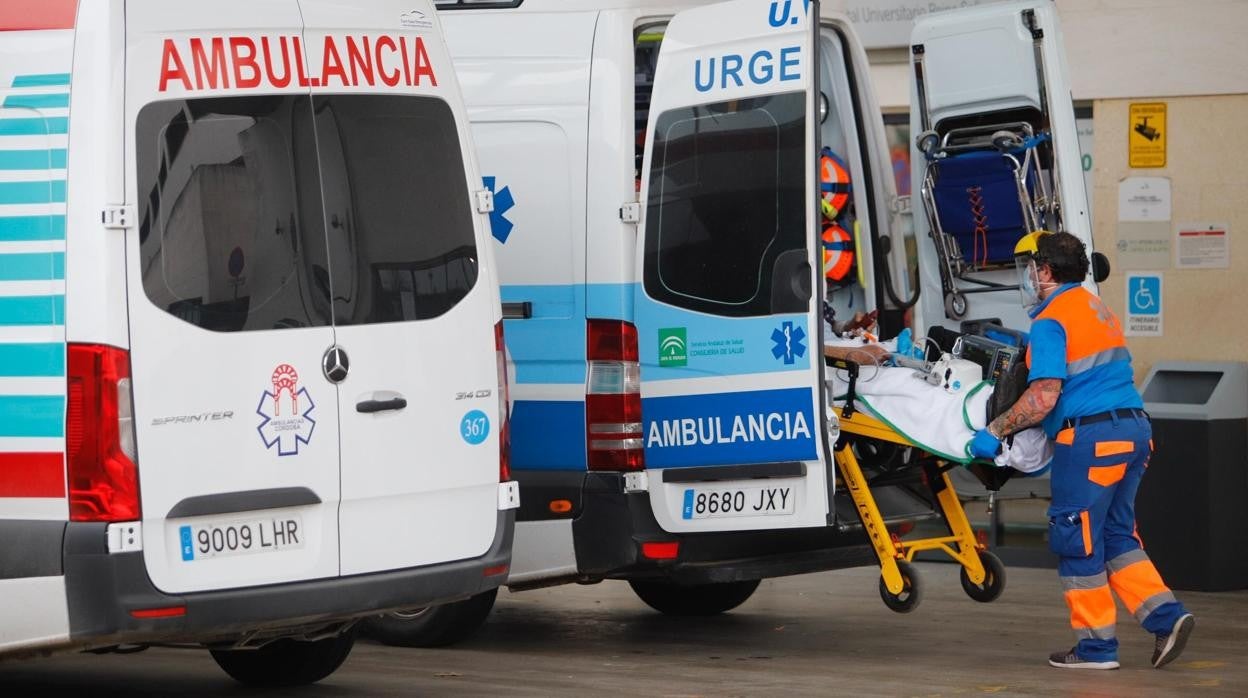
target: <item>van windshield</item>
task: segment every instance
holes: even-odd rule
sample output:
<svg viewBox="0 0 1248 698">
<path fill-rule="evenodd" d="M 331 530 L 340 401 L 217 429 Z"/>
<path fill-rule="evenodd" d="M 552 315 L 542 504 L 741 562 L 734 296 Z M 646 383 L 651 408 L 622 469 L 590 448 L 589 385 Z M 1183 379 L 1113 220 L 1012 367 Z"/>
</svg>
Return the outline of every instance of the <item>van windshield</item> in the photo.
<svg viewBox="0 0 1248 698">
<path fill-rule="evenodd" d="M 156 102 L 143 107 L 136 122 L 142 279 L 145 294 L 155 305 L 186 322 L 213 331 L 230 332 L 427 319 L 445 313 L 471 290 L 477 277 L 475 238 L 466 176 L 453 113 L 443 100 L 417 96 L 340 95 L 312 98 L 303 94 Z"/>
</svg>

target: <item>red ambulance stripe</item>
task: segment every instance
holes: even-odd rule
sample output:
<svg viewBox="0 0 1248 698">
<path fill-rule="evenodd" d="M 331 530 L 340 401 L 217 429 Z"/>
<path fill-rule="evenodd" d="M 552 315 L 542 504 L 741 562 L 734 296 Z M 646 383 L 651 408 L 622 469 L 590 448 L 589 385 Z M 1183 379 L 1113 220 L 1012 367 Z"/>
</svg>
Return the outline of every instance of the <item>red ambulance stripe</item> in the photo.
<svg viewBox="0 0 1248 698">
<path fill-rule="evenodd" d="M 64 469 L 64 457 L 62 453 L 0 453 L 0 497 L 18 498 L 61 498 L 66 497 Z"/>
<path fill-rule="evenodd" d="M 78 0 L 3 0 L 0 4 L 0 31 L 44 30 L 49 29 L 74 29 Z"/>
</svg>

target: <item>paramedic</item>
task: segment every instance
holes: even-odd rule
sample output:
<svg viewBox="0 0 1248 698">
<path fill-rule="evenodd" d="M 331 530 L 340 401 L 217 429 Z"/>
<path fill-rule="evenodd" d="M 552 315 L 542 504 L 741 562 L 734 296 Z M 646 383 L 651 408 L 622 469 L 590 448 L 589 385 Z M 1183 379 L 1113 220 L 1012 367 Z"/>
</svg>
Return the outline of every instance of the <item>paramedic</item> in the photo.
<svg viewBox="0 0 1248 698">
<path fill-rule="evenodd" d="M 1052 501 L 1049 511 L 1050 548 L 1059 556 L 1059 573 L 1078 643 L 1071 650 L 1051 654 L 1050 665 L 1065 668 L 1111 669 L 1118 668 L 1114 593 L 1156 639 L 1151 665 L 1158 668 L 1179 657 L 1195 624 L 1195 618 L 1176 600 L 1145 553 L 1135 530 L 1134 499 L 1151 453 L 1151 425 L 1133 381 L 1131 361 L 1118 318 L 1095 295 L 1082 288 L 1089 264 L 1083 243 L 1072 234 L 1039 232 L 1024 237 L 1015 249 L 1022 290 L 1033 324 L 1028 352 L 1029 386 L 1017 403 L 974 436 L 970 449 L 977 458 L 992 458 L 999 451 L 1001 438 L 1039 423 L 1056 443 L 1052 467 Z"/>
</svg>

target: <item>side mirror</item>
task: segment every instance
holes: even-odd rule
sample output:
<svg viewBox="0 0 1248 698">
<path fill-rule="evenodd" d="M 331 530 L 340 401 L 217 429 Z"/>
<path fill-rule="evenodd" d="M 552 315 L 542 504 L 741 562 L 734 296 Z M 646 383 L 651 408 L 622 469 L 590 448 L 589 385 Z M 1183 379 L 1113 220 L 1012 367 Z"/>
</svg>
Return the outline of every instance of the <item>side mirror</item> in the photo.
<svg viewBox="0 0 1248 698">
<path fill-rule="evenodd" d="M 1111 270 L 1109 261 L 1105 255 L 1099 252 L 1093 252 L 1091 255 L 1091 269 L 1094 281 L 1099 284 L 1104 282 L 1109 276 Z"/>
</svg>

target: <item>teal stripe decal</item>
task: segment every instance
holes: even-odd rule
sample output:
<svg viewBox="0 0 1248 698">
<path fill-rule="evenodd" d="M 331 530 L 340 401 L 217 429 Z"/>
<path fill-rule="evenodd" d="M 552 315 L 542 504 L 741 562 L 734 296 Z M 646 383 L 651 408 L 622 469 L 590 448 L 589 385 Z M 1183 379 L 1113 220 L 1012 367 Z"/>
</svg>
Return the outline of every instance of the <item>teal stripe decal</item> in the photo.
<svg viewBox="0 0 1248 698">
<path fill-rule="evenodd" d="M 32 253 L 0 254 L 0 281 L 38 281 L 63 280 L 65 271 L 65 256 L 63 252 L 48 252 L 46 253 Z"/>
<path fill-rule="evenodd" d="M 71 76 L 69 73 L 58 73 L 56 74 L 39 74 L 16 76 L 13 81 L 12 87 L 37 87 L 69 85 Z"/>
<path fill-rule="evenodd" d="M 63 214 L 43 216 L 30 216 L 0 217 L 0 242 L 65 240 L 65 218 Z"/>
<path fill-rule="evenodd" d="M 60 437 L 64 435 L 64 396 L 7 396 L 0 396 L 0 437 Z"/>
<path fill-rule="evenodd" d="M 68 133 L 68 117 L 50 117 L 48 118 L 28 118 L 0 119 L 0 136 L 56 135 Z"/>
<path fill-rule="evenodd" d="M 31 204 L 64 203 L 66 199 L 66 182 L 62 180 L 33 182 L 0 182 L 0 204 Z"/>
<path fill-rule="evenodd" d="M 65 169 L 67 154 L 65 149 L 33 149 L 29 150 L 0 150 L 0 170 L 32 170 Z"/>
<path fill-rule="evenodd" d="M 2 103 L 4 108 L 29 108 L 33 109 L 46 108 L 67 108 L 69 104 L 69 93 L 59 94 L 20 94 L 7 96 Z"/>
<path fill-rule="evenodd" d="M 0 376 L 9 377 L 59 377 L 65 375 L 65 361 L 66 349 L 63 343 L 31 343 L 29 344 L 0 344 Z"/>
<path fill-rule="evenodd" d="M 0 326 L 41 325 L 64 325 L 64 295 L 46 295 L 44 296 L 10 297 L 0 297 Z"/>
</svg>

